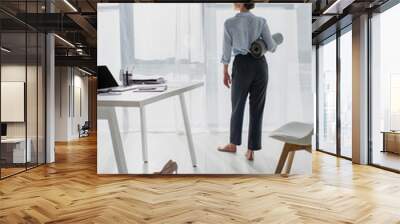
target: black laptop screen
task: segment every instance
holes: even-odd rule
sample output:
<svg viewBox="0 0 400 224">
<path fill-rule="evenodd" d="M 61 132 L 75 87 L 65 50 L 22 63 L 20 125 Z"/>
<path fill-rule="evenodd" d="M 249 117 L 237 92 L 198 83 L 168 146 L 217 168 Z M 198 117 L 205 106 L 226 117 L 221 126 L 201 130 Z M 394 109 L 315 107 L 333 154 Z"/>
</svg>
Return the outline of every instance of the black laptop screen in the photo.
<svg viewBox="0 0 400 224">
<path fill-rule="evenodd" d="M 107 67 L 108 66 L 97 66 L 97 88 L 100 89 L 115 87 L 119 86 L 118 85 L 112 74 Z"/>
</svg>

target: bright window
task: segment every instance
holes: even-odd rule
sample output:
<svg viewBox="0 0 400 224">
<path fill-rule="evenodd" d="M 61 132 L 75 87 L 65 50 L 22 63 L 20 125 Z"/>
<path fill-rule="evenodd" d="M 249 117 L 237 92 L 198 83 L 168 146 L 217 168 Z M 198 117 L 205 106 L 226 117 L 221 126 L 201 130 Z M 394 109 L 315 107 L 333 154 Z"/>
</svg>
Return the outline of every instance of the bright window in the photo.
<svg viewBox="0 0 400 224">
<path fill-rule="evenodd" d="M 399 61 L 400 43 L 399 44 L 400 34 L 397 27 L 400 20 L 400 3 L 384 12 L 373 16 L 372 19 L 372 38 L 372 51 L 371 98 L 371 117 L 372 123 L 371 127 L 372 137 L 372 163 L 398 170 L 400 170 L 400 155 L 393 152 L 384 145 L 383 132 L 400 130 L 400 65 Z M 395 149 L 400 147 L 400 143 L 392 139 L 389 143 Z"/>
<path fill-rule="evenodd" d="M 320 45 L 318 50 L 319 56 L 319 72 L 318 70 L 319 78 L 319 109 L 318 107 L 319 115 L 319 123 L 317 124 L 319 128 L 318 138 L 319 144 L 319 149 L 332 153 L 336 153 L 336 38 L 323 45 Z"/>
</svg>

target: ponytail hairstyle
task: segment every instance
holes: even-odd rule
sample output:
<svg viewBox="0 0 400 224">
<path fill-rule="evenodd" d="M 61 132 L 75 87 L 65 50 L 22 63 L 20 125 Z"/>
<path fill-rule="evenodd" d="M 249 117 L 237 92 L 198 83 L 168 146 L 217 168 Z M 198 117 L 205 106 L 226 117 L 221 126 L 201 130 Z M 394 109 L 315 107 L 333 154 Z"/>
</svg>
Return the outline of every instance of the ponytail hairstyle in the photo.
<svg viewBox="0 0 400 224">
<path fill-rule="evenodd" d="M 251 9 L 255 8 L 255 3 L 254 3 L 251 1 L 247 2 L 249 3 L 244 3 L 244 7 L 248 10 L 252 10 Z"/>
</svg>

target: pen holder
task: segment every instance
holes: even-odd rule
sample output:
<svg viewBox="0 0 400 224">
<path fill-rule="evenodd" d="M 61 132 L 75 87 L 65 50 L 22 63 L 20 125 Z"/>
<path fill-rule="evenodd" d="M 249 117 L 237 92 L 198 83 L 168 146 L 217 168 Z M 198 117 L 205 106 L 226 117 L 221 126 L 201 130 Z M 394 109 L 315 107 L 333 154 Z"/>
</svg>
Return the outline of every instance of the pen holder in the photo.
<svg viewBox="0 0 400 224">
<path fill-rule="evenodd" d="M 125 72 L 121 72 L 120 77 L 121 82 L 122 80 L 122 85 L 125 86 L 129 86 L 130 84 L 130 80 L 131 78 L 129 77 L 132 77 L 132 73 Z"/>
</svg>

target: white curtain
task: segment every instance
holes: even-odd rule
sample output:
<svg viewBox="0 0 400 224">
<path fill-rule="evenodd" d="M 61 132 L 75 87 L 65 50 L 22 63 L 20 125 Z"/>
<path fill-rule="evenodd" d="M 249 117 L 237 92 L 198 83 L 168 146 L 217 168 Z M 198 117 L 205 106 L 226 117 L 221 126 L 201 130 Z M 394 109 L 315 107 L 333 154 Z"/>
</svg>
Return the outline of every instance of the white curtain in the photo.
<svg viewBox="0 0 400 224">
<path fill-rule="evenodd" d="M 231 4 L 172 3 L 154 4 L 150 3 L 116 4 L 105 3 L 98 5 L 98 65 L 108 65 L 117 79 L 120 68 L 134 67 L 134 74 L 162 75 L 170 81 L 180 81 L 201 80 L 205 82 L 205 87 L 186 94 L 193 131 L 228 131 L 231 108 L 230 103 L 230 92 L 222 85 L 222 66 L 219 62 L 222 52 L 223 22 L 235 14 Z M 313 82 L 311 72 L 311 15 L 307 11 L 308 4 L 257 4 L 253 13 L 266 18 L 272 32 L 280 32 L 284 35 L 285 41 L 274 54 L 267 54 L 267 59 L 269 66 L 269 80 L 267 98 L 264 120 L 264 130 L 268 131 L 293 120 L 313 123 Z M 171 99 L 148 106 L 149 131 L 179 131 L 183 130 L 181 114 L 177 99 Z M 136 109 L 122 109 L 118 112 L 129 116 L 129 120 L 120 120 L 122 126 L 125 131 L 139 131 L 139 115 Z M 248 116 L 247 111 L 245 117 L 244 130 L 247 130 Z"/>
</svg>

